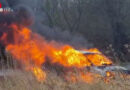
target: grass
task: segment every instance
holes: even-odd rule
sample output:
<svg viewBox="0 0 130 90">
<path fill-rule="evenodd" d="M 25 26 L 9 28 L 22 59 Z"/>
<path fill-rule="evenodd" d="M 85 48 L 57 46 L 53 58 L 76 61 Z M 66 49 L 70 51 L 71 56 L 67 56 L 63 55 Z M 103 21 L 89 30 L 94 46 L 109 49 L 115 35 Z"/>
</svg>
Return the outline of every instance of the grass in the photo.
<svg viewBox="0 0 130 90">
<path fill-rule="evenodd" d="M 0 90 L 130 90 L 130 79 L 125 79 L 117 77 L 114 79 L 109 82 L 111 83 L 105 84 L 103 80 L 99 80 L 97 83 L 89 84 L 82 82 L 73 83 L 68 81 L 66 81 L 62 78 L 61 77 L 56 75 L 57 74 L 53 72 L 49 72 L 47 76 L 48 76 L 45 81 L 41 82 L 38 82 L 33 75 L 29 72 L 21 71 L 16 71 L 18 70 L 14 71 L 13 70 L 13 75 L 8 76 L 0 77 Z"/>
<path fill-rule="evenodd" d="M 56 72 L 49 72 L 47 73 L 47 77 L 45 81 L 41 82 L 38 82 L 35 77 L 34 77 L 32 73 L 24 71 L 14 70 L 15 71 L 11 72 L 11 75 L 1 76 L 0 77 L 0 90 L 130 90 L 130 78 L 124 79 L 126 78 L 120 78 L 118 74 L 117 77 L 111 80 L 110 81 L 108 84 L 104 83 L 105 82 L 101 79 L 98 79 L 98 78 L 93 81 L 96 81 L 96 83 L 89 84 L 81 81 L 75 83 L 68 81 L 64 80 L 64 78 L 56 74 Z M 11 55 L 7 55 L 9 60 L 9 62 L 7 63 L 11 64 L 9 63 L 13 64 L 14 67 L 12 68 L 17 68 L 17 62 L 10 62 L 11 59 L 12 61 L 12 57 L 9 56 Z M 10 68 L 10 66 L 7 67 Z M 59 70 L 58 68 L 57 70 Z"/>
</svg>

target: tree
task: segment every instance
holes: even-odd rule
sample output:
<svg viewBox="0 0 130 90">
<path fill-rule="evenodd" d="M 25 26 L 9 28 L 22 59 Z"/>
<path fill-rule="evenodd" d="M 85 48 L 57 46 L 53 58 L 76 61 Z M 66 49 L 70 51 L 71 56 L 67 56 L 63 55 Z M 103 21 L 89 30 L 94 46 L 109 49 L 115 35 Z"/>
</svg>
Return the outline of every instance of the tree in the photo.
<svg viewBox="0 0 130 90">
<path fill-rule="evenodd" d="M 126 35 L 124 30 L 126 29 L 123 22 L 126 16 L 126 12 L 125 14 L 123 11 L 125 7 L 125 4 L 123 4 L 127 1 L 125 0 L 103 0 L 102 3 L 104 6 L 104 8 L 103 6 L 105 13 L 106 11 L 106 14 L 109 19 L 110 24 L 112 29 L 113 29 L 113 45 L 116 52 L 118 56 L 118 58 L 119 56 L 121 60 L 122 59 L 122 55 L 126 53 L 124 46 L 124 44 L 128 43 L 128 37 Z"/>
<path fill-rule="evenodd" d="M 84 2 L 87 0 L 54 0 L 56 1 L 52 0 L 46 0 L 44 1 L 44 5 L 43 9 L 45 12 L 48 19 L 48 25 L 51 27 L 57 26 L 63 29 L 67 29 L 71 31 L 72 33 L 73 31 L 78 29 L 80 25 L 80 21 L 82 17 L 83 12 L 83 8 Z"/>
</svg>

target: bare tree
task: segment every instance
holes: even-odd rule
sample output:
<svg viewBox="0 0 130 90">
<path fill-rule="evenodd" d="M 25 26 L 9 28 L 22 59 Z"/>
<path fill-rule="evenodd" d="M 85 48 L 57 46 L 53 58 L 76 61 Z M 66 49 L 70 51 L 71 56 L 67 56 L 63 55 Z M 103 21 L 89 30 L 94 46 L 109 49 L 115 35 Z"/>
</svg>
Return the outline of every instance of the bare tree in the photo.
<svg viewBox="0 0 130 90">
<path fill-rule="evenodd" d="M 49 23 L 48 23 L 50 27 L 54 27 L 56 25 L 62 28 L 70 30 L 72 33 L 73 31 L 78 29 L 80 25 L 80 21 L 82 17 L 83 11 L 83 5 L 85 1 L 86 0 L 54 0 L 56 1 L 52 0 L 45 0 L 45 1 L 43 9 L 45 12 L 48 19 Z"/>
<path fill-rule="evenodd" d="M 115 50 L 117 54 L 120 58 L 121 59 L 122 59 L 121 56 L 126 53 L 125 49 L 124 48 L 124 44 L 128 43 L 127 36 L 126 37 L 125 32 L 124 30 L 126 29 L 123 22 L 126 16 L 126 12 L 125 14 L 123 11 L 125 7 L 125 4 L 124 4 L 126 0 L 101 0 L 103 1 L 102 4 L 103 5 L 105 6 L 103 7 L 105 11 L 107 16 L 109 19 L 110 24 L 112 29 L 113 29 L 113 45 Z"/>
</svg>

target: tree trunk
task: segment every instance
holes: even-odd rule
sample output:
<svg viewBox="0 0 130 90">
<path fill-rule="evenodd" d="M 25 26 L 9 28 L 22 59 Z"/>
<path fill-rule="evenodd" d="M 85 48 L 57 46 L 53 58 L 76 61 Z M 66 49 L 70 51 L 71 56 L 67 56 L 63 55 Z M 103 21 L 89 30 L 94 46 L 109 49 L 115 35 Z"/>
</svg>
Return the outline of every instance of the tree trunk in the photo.
<svg viewBox="0 0 130 90">
<path fill-rule="evenodd" d="M 127 37 L 124 32 L 125 29 L 122 23 L 116 22 L 116 23 L 112 25 L 113 29 L 114 29 L 113 32 L 113 46 L 117 55 L 119 58 L 119 59 L 124 61 L 123 58 L 123 54 L 124 56 L 127 52 L 125 48 L 124 49 L 124 45 L 128 43 L 128 41 Z"/>
</svg>

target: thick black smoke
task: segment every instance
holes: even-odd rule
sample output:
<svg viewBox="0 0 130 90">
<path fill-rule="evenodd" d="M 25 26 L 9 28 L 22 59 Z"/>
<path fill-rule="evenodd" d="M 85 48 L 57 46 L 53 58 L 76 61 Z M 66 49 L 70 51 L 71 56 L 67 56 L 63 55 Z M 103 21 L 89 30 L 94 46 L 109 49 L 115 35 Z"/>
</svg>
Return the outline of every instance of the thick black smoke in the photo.
<svg viewBox="0 0 130 90">
<path fill-rule="evenodd" d="M 34 21 L 33 14 L 29 8 L 23 5 L 19 5 L 13 8 L 13 12 L 9 12 L 7 13 L 1 12 L 0 15 L 0 23 L 1 25 L 5 24 L 10 25 L 8 24 L 13 24 L 14 23 L 19 25 L 30 26 L 33 22 Z"/>
<path fill-rule="evenodd" d="M 33 31 L 37 32 L 42 35 L 48 40 L 54 40 L 65 44 L 69 44 L 79 48 L 79 47 L 83 46 L 81 47 L 85 47 L 87 48 L 91 46 L 91 44 L 88 44 L 87 40 L 82 36 L 80 34 L 72 33 L 68 30 L 64 30 L 64 31 L 57 27 L 53 28 L 49 28 L 49 27 L 42 24 L 42 23 L 46 17 L 46 12 L 45 14 L 43 10 L 41 10 L 41 9 L 44 0 L 7 0 L 7 2 L 6 2 L 8 6 L 14 9 L 14 12 L 12 13 L 10 13 L 6 15 L 1 15 L 0 18 L 0 23 L 5 23 L 7 24 L 16 23 L 20 25 L 29 26 Z"/>
</svg>

